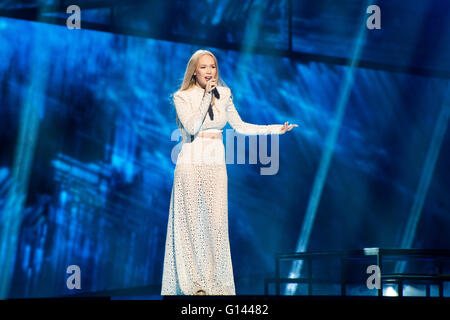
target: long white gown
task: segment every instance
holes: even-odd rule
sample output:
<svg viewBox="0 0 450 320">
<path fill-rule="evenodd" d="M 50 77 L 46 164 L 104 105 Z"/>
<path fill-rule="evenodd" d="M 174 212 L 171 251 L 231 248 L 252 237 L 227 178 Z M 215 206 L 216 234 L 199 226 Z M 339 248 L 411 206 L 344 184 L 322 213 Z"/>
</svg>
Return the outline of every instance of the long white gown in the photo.
<svg viewBox="0 0 450 320">
<path fill-rule="evenodd" d="M 225 160 L 225 149 L 222 139 L 196 137 L 199 132 L 221 132 L 227 121 L 238 133 L 247 135 L 280 134 L 282 125 L 256 125 L 243 122 L 235 109 L 230 89 L 226 87 L 217 87 L 221 98 L 215 100 L 213 121 L 207 112 L 213 95 L 196 85 L 184 91 L 177 91 L 174 95 L 174 103 L 178 117 L 182 125 L 181 131 L 182 135 L 181 148 L 175 169 L 168 221 L 163 270 L 161 295 L 192 295 L 200 289 L 205 291 L 207 295 L 235 295 L 235 288 L 228 230 L 227 175 Z M 191 135 L 195 137 L 191 143 Z"/>
</svg>

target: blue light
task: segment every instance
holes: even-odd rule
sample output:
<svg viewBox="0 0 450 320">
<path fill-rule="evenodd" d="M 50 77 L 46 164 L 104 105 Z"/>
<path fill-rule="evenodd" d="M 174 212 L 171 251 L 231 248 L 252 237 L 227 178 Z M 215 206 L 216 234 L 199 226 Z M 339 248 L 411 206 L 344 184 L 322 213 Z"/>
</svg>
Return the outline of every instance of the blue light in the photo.
<svg viewBox="0 0 450 320">
<path fill-rule="evenodd" d="M 67 192 L 64 190 L 60 192 L 60 200 L 61 206 L 64 206 L 66 204 L 68 196 Z"/>
</svg>

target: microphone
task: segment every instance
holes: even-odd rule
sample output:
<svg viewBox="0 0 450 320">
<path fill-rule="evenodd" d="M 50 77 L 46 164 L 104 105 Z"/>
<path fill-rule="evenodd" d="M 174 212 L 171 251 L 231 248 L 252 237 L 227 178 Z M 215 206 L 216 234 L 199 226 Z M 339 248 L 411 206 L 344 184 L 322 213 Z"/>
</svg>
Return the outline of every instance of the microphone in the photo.
<svg viewBox="0 0 450 320">
<path fill-rule="evenodd" d="M 212 109 L 212 105 L 210 104 L 208 111 L 209 116 L 211 120 L 214 120 L 214 114 Z M 210 91 L 215 95 L 216 99 L 220 99 L 220 95 L 217 89 L 218 88 L 215 88 Z"/>
<path fill-rule="evenodd" d="M 220 99 L 220 95 L 216 87 L 212 90 L 212 92 L 217 99 Z"/>
</svg>

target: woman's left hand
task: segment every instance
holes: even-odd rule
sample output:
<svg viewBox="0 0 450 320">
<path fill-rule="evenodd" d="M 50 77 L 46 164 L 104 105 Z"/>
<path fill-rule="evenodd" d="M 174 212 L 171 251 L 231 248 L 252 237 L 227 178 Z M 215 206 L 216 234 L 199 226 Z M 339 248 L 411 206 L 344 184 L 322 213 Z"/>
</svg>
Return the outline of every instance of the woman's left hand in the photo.
<svg viewBox="0 0 450 320">
<path fill-rule="evenodd" d="M 294 127 L 298 127 L 298 125 L 296 124 L 290 124 L 287 122 L 286 121 L 281 129 L 281 134 L 283 134 L 288 131 L 291 131 Z"/>
</svg>

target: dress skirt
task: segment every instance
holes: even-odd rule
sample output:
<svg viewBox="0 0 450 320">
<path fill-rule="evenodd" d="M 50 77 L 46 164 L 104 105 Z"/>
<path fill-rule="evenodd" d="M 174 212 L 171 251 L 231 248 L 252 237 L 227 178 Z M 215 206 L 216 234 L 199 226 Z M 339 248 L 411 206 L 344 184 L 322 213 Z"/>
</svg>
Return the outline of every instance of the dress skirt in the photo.
<svg viewBox="0 0 450 320">
<path fill-rule="evenodd" d="M 207 295 L 235 295 L 235 288 L 229 240 L 228 225 L 227 176 L 225 160 L 225 151 L 222 139 L 196 137 L 193 142 L 184 143 L 178 156 L 171 196 L 166 239 L 161 295 L 192 295 L 199 290 L 204 290 Z"/>
</svg>

